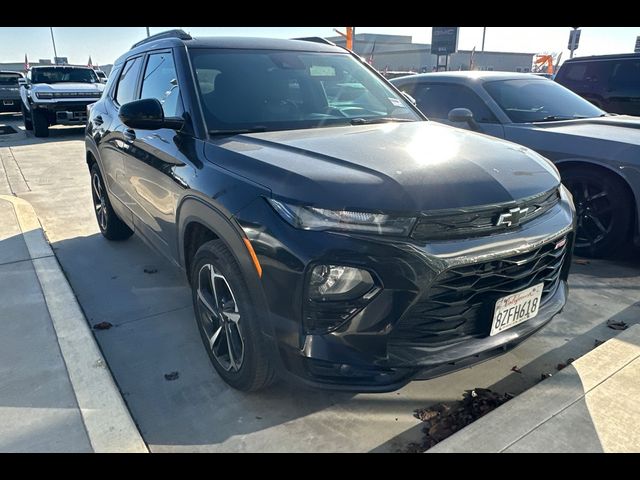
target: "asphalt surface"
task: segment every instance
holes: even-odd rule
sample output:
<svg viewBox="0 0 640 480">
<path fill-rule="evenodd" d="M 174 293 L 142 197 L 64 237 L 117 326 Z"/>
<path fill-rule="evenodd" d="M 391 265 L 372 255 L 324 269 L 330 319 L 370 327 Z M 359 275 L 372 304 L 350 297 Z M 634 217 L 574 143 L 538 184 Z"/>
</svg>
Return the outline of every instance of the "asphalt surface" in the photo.
<svg viewBox="0 0 640 480">
<path fill-rule="evenodd" d="M 0 122 L 16 126 L 20 133 L 0 136 L 0 145 L 13 192 L 32 203 L 90 325 L 105 321 L 115 325 L 109 330 L 93 331 L 133 417 L 151 451 L 398 451 L 420 438 L 420 425 L 412 410 L 440 402 L 460 399 L 464 390 L 480 387 L 518 394 L 536 384 L 544 373 L 554 373 L 557 364 L 584 354 L 593 348 L 595 340 L 606 340 L 618 333 L 605 325 L 610 318 L 638 324 L 640 309 L 640 252 L 632 247 L 620 252 L 616 259 L 573 262 L 570 284 L 570 299 L 564 311 L 539 333 L 509 353 L 471 368 L 427 381 L 414 381 L 399 391 L 385 394 L 344 394 L 302 389 L 281 381 L 265 392 L 249 395 L 236 392 L 221 381 L 209 363 L 197 331 L 185 275 L 134 237 L 125 242 L 109 243 L 99 233 L 92 209 L 88 171 L 84 161 L 83 128 L 54 127 L 48 139 L 36 139 L 23 131 L 20 117 L 2 114 Z M 179 372 L 176 380 L 166 381 L 164 374 Z"/>
</svg>

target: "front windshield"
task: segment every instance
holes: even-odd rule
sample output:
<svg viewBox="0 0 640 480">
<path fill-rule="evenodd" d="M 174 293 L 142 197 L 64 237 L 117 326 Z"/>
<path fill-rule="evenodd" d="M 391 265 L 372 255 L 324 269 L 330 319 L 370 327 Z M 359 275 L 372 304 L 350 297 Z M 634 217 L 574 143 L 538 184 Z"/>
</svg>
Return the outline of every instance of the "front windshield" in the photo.
<svg viewBox="0 0 640 480">
<path fill-rule="evenodd" d="M 516 79 L 485 82 L 484 88 L 509 118 L 513 123 L 522 123 L 596 117 L 604 115 L 606 113 L 571 91 L 551 80 L 535 79 Z"/>
<path fill-rule="evenodd" d="M 44 83 L 48 84 L 57 83 L 67 83 L 71 82 L 84 83 L 97 83 L 98 81 L 97 77 L 93 70 L 86 68 L 73 68 L 58 67 L 54 68 L 38 68 L 32 70 L 32 83 Z"/>
<path fill-rule="evenodd" d="M 409 106 L 406 100 L 390 88 L 365 67 L 348 54 L 266 50 L 214 49 L 192 49 L 191 54 L 208 129 L 213 132 L 248 130 L 278 130 L 388 121 L 415 121 L 422 120 Z"/>
<path fill-rule="evenodd" d="M 22 78 L 19 74 L 11 73 L 0 73 L 0 85 L 5 86 L 17 86 L 18 84 L 18 78 Z"/>
</svg>

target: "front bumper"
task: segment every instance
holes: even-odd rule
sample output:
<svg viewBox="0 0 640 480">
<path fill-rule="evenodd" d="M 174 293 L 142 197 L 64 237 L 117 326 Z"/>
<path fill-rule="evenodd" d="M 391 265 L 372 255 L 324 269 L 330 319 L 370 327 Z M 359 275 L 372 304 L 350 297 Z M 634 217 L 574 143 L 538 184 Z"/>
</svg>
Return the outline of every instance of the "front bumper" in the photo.
<svg viewBox="0 0 640 480">
<path fill-rule="evenodd" d="M 395 390 L 415 378 L 431 378 L 501 354 L 537 331 L 562 310 L 567 298 L 567 281 L 575 226 L 573 203 L 563 190 L 560 203 L 547 213 L 508 233 L 468 239 L 434 242 L 425 245 L 408 239 L 397 240 L 324 232 L 300 231 L 285 224 L 262 198 L 237 214 L 237 219 L 251 241 L 263 268 L 262 285 L 267 304 L 268 335 L 273 337 L 276 363 L 285 375 L 310 386 L 351 391 L 378 392 Z M 406 338 L 406 320 L 443 275 L 452 270 L 499 261 L 515 256 L 519 258 L 532 252 L 553 250 L 553 245 L 564 238 L 568 240 L 554 283 L 549 288 L 536 317 L 494 336 L 488 335 L 493 303 L 486 301 L 485 309 L 474 318 L 475 330 L 460 330 L 458 337 L 436 342 Z M 319 263 L 347 265 L 371 270 L 381 282 L 383 289 L 365 308 L 332 333 L 306 334 L 302 324 L 305 279 L 309 266 Z M 397 336 L 404 326 L 404 336 Z"/>
<path fill-rule="evenodd" d="M 21 100 L 19 96 L 15 95 L 0 95 L 0 111 L 7 112 L 7 111 L 12 112 L 21 111 Z"/>
<path fill-rule="evenodd" d="M 94 99 L 90 100 L 45 102 L 31 102 L 31 108 L 36 111 L 44 112 L 50 124 L 75 125 L 85 125 L 87 121 L 87 105 L 94 103 L 100 99 Z"/>
</svg>

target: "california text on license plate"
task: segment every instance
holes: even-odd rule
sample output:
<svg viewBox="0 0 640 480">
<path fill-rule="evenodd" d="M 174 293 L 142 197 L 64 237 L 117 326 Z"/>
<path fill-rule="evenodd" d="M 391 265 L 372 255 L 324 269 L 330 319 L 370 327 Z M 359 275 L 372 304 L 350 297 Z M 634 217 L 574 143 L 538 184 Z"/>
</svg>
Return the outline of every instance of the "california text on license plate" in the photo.
<svg viewBox="0 0 640 480">
<path fill-rule="evenodd" d="M 491 327 L 490 336 L 494 335 L 517 325 L 536 316 L 538 314 L 544 282 L 524 290 L 498 299 L 496 303 Z"/>
</svg>

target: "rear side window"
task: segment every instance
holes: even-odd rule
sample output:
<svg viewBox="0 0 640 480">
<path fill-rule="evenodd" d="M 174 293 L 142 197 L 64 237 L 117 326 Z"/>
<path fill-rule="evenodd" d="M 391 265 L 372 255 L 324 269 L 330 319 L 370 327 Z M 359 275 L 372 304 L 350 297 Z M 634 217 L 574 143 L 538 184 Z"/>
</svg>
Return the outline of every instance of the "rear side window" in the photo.
<svg viewBox="0 0 640 480">
<path fill-rule="evenodd" d="M 632 89 L 636 91 L 640 91 L 640 59 L 634 59 L 632 60 L 625 60 L 616 63 L 613 69 L 609 85 L 612 90 L 625 90 Z"/>
<path fill-rule="evenodd" d="M 572 64 L 566 66 L 566 71 L 564 75 L 564 78 L 570 81 L 583 81 L 585 77 L 587 66 L 586 64 Z"/>
<path fill-rule="evenodd" d="M 416 99 L 418 108 L 428 117 L 443 119 L 447 119 L 450 111 L 455 108 L 468 108 L 473 114 L 475 120 L 479 122 L 492 123 L 498 122 L 496 118 L 477 94 L 467 87 L 462 85 L 448 84 L 423 84 L 416 85 L 413 93 L 407 92 Z"/>
<path fill-rule="evenodd" d="M 137 58 L 127 61 L 124 66 L 118 82 L 115 99 L 118 104 L 121 105 L 135 100 L 137 81 L 142 65 L 142 61 L 141 57 L 137 57 Z"/>
<path fill-rule="evenodd" d="M 143 79 L 141 96 L 140 99 L 151 98 L 156 98 L 162 104 L 165 116 L 169 117 L 173 117 L 181 115 L 183 111 L 180 99 L 180 95 L 176 71 L 173 58 L 170 52 L 165 52 L 149 55 Z"/>
</svg>

